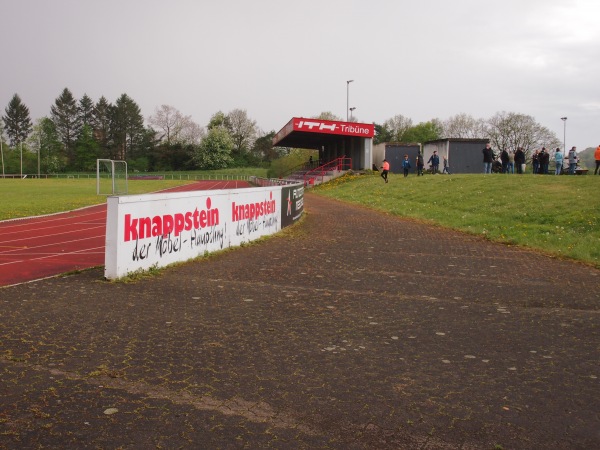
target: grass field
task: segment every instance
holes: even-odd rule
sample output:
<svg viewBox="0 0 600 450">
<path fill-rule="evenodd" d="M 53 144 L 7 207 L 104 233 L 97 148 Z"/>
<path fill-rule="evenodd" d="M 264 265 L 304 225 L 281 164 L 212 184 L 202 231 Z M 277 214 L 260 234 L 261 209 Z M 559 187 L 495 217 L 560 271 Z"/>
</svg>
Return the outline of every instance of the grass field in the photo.
<svg viewBox="0 0 600 450">
<path fill-rule="evenodd" d="M 4 220 L 48 214 L 76 209 L 82 207 L 106 202 L 106 196 L 96 195 L 96 174 L 71 174 L 69 179 L 66 174 L 59 178 L 28 178 L 24 179 L 14 178 L 0 179 L 0 220 Z M 154 192 L 188 183 L 195 180 L 210 179 L 235 179 L 251 175 L 264 177 L 267 169 L 257 168 L 248 169 L 236 168 L 213 171 L 173 172 L 156 174 L 163 176 L 164 180 L 130 180 L 128 184 L 128 194 L 137 194 Z"/>
<path fill-rule="evenodd" d="M 420 220 L 477 235 L 499 242 L 533 248 L 551 254 L 585 262 L 600 268 L 600 177 L 586 176 L 483 175 L 441 175 L 418 177 L 412 174 L 405 178 L 401 175 L 391 174 L 388 185 L 377 174 L 346 176 L 315 188 L 314 193 L 361 205 L 400 216 Z"/>
</svg>

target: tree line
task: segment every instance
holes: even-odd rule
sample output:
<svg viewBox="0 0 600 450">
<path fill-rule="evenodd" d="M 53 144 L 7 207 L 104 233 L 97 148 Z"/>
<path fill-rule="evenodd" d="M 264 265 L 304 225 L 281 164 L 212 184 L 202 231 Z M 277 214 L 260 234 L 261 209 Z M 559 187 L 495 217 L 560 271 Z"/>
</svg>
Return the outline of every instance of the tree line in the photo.
<svg viewBox="0 0 600 450">
<path fill-rule="evenodd" d="M 268 165 L 273 161 L 290 153 L 293 149 L 274 148 L 271 143 L 276 131 L 263 132 L 244 110 L 235 109 L 227 114 L 221 111 L 214 114 L 205 128 L 171 106 L 161 105 L 145 121 L 140 108 L 127 94 L 123 94 L 112 104 L 103 95 L 96 103 L 85 93 L 78 101 L 66 87 L 50 106 L 50 114 L 33 123 L 28 109 L 17 93 L 12 97 L 0 121 L 0 142 L 3 146 L 2 159 L 3 173 L 17 173 L 25 167 L 25 173 L 37 172 L 38 163 L 41 173 L 54 173 L 72 171 L 94 171 L 97 158 L 126 160 L 132 171 L 206 170 L 233 167 Z M 535 148 L 553 148 L 562 145 L 555 134 L 535 121 L 533 117 L 524 114 L 501 112 L 488 119 L 476 119 L 464 113 L 458 114 L 446 120 L 434 119 L 416 124 L 408 117 L 397 115 L 380 124 L 375 123 L 375 144 L 386 142 L 421 143 L 442 138 L 488 138 L 496 151 L 515 149 L 522 146 L 528 156 Z M 329 112 L 324 112 L 314 118 L 334 120 L 343 120 Z"/>
</svg>

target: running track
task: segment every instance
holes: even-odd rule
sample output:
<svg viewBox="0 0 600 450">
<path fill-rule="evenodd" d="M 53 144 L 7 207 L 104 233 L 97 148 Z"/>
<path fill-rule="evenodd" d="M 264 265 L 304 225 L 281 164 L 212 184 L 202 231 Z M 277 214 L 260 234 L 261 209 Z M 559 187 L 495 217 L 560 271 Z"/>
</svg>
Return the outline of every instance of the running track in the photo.
<svg viewBox="0 0 600 450">
<path fill-rule="evenodd" d="M 0 222 L 0 287 L 22 283 L 78 270 L 104 265 L 106 217 L 106 203 L 73 211 L 53 215 Z M 168 190 L 168 192 L 177 192 L 198 190 L 225 189 L 249 187 L 246 181 L 212 181 L 200 181 Z"/>
</svg>

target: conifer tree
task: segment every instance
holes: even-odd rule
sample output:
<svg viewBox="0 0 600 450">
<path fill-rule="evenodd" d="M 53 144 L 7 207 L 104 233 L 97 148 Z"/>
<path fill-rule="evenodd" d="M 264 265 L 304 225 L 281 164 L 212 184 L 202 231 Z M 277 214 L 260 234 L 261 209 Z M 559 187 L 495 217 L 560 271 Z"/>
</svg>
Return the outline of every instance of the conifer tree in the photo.
<svg viewBox="0 0 600 450">
<path fill-rule="evenodd" d="M 64 151 L 69 161 L 69 166 L 74 165 L 75 154 L 74 149 L 80 126 L 77 103 L 70 90 L 66 87 L 59 97 L 55 100 L 55 104 L 51 108 L 51 118 L 55 124 L 57 130 L 64 147 Z"/>
<path fill-rule="evenodd" d="M 2 118 L 5 125 L 5 131 L 9 139 L 11 145 L 15 146 L 26 140 L 26 139 L 31 132 L 33 127 L 28 107 L 22 102 L 19 96 L 15 93 L 5 110 L 5 114 Z"/>
<path fill-rule="evenodd" d="M 104 96 L 102 96 L 95 105 L 92 116 L 92 125 L 94 138 L 100 144 L 100 157 L 114 159 L 111 151 L 110 142 L 110 131 L 111 111 L 112 105 L 108 102 Z"/>
<path fill-rule="evenodd" d="M 85 93 L 80 100 L 78 106 L 78 112 L 79 122 L 82 127 L 86 125 L 92 125 L 93 119 L 94 103 L 92 99 Z"/>
</svg>

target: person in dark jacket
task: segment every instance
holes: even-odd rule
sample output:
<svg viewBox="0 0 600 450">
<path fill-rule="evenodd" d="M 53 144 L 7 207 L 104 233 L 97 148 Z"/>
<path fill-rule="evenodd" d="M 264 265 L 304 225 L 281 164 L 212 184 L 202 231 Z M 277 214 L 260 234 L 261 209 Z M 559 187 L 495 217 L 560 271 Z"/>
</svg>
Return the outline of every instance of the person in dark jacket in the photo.
<svg viewBox="0 0 600 450">
<path fill-rule="evenodd" d="M 514 159 L 518 175 L 523 173 L 523 166 L 525 163 L 525 154 L 522 148 L 518 147 L 515 153 Z"/>
<path fill-rule="evenodd" d="M 537 174 L 539 171 L 539 151 L 536 149 L 533 154 L 532 157 L 532 162 L 533 174 Z"/>
<path fill-rule="evenodd" d="M 494 153 L 492 149 L 490 144 L 488 143 L 484 149 L 482 151 L 483 155 L 484 173 L 484 174 L 488 174 L 491 173 L 492 166 L 494 159 Z"/>
<path fill-rule="evenodd" d="M 439 168 L 439 156 L 437 155 L 437 151 L 434 151 L 432 155 L 427 162 L 431 164 L 432 173 L 437 175 Z"/>
<path fill-rule="evenodd" d="M 500 158 L 502 165 L 502 173 L 508 173 L 508 169 L 509 157 L 508 151 L 504 148 L 501 153 Z"/>
<path fill-rule="evenodd" d="M 417 157 L 416 158 L 417 176 L 422 176 L 424 175 L 423 171 L 424 165 L 424 159 L 422 153 L 418 153 Z"/>
<path fill-rule="evenodd" d="M 547 148 L 543 147 L 538 157 L 540 166 L 539 174 L 548 174 L 549 165 L 550 157 L 549 152 L 545 149 Z"/>
</svg>

